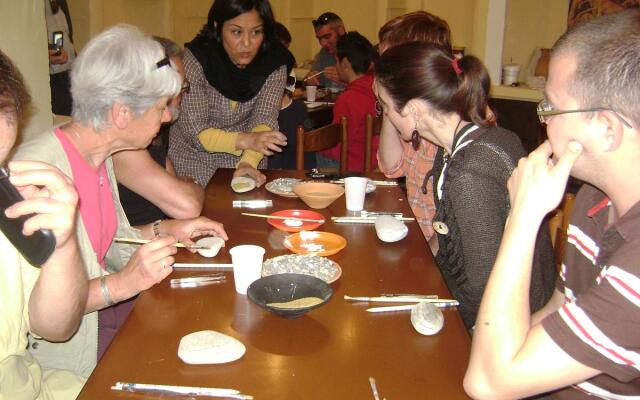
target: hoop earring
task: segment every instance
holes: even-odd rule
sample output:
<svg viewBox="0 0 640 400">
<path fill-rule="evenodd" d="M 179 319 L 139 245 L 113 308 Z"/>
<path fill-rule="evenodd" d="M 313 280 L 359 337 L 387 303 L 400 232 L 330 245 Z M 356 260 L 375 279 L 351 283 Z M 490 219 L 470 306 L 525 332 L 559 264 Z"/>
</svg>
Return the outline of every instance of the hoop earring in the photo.
<svg viewBox="0 0 640 400">
<path fill-rule="evenodd" d="M 418 129 L 414 129 L 412 133 L 411 140 L 411 142 L 413 149 L 417 151 L 419 149 L 420 145 L 420 136 L 417 130 Z"/>
</svg>

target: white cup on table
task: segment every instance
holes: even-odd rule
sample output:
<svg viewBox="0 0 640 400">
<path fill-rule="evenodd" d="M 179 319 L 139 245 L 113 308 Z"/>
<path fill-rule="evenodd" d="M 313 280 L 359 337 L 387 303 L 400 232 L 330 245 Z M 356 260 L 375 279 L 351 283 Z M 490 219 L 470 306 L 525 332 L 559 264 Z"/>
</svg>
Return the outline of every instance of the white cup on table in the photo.
<svg viewBox="0 0 640 400">
<path fill-rule="evenodd" d="M 346 207 L 348 211 L 362 211 L 364 207 L 364 203 L 366 190 L 367 178 L 363 177 L 348 177 L 344 179 L 345 193 L 346 203 Z"/>
<path fill-rule="evenodd" d="M 317 86 L 311 85 L 307 85 L 306 88 L 306 96 L 308 101 L 313 102 L 316 100 Z"/>
<path fill-rule="evenodd" d="M 246 295 L 248 286 L 261 277 L 263 258 L 266 249 L 259 246 L 253 245 L 240 245 L 234 247 L 229 250 L 232 259 L 233 271 L 236 292 L 240 294 Z"/>
</svg>

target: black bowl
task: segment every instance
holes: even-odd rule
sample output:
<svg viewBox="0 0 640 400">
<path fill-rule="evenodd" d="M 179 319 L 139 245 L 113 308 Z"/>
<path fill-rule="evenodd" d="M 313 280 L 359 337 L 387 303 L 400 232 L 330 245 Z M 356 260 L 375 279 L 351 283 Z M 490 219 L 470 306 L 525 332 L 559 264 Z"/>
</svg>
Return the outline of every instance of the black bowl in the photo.
<svg viewBox="0 0 640 400">
<path fill-rule="evenodd" d="M 254 281 L 248 288 L 247 292 L 249 299 L 261 307 L 270 311 L 279 316 L 286 318 L 298 318 L 307 312 L 324 304 L 331 298 L 333 291 L 331 287 L 327 283 L 320 279 L 309 275 L 289 273 L 284 273 L 267 276 Z M 268 303 L 280 303 L 300 299 L 306 297 L 316 297 L 322 299 L 321 303 L 301 308 L 289 309 L 269 306 Z"/>
</svg>

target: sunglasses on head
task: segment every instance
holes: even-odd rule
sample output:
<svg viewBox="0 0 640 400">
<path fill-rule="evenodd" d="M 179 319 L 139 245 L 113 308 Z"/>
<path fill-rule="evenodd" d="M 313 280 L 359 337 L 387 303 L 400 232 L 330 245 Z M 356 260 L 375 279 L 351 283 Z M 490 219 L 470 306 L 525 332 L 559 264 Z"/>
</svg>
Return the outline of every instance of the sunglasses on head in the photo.
<svg viewBox="0 0 640 400">
<path fill-rule="evenodd" d="M 330 12 L 325 12 L 327 13 L 324 13 L 317 19 L 312 20 L 312 25 L 313 23 L 314 28 L 317 28 L 325 25 L 330 22 L 337 20 L 341 20 L 339 16 L 335 14 Z"/>
</svg>

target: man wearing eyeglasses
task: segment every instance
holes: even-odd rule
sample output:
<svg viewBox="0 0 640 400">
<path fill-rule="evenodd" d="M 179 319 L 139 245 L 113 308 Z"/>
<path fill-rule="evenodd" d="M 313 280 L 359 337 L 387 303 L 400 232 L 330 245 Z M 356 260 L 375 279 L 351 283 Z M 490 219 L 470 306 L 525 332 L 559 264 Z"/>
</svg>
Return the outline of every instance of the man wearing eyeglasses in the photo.
<svg viewBox="0 0 640 400">
<path fill-rule="evenodd" d="M 321 85 L 326 87 L 333 91 L 340 91 L 344 89 L 344 84 L 341 82 L 336 69 L 336 46 L 338 38 L 346 33 L 342 19 L 334 13 L 330 12 L 325 12 L 317 19 L 311 21 L 313 25 L 317 39 L 322 48 L 315 57 L 312 69 L 308 75 L 309 78 L 305 80 L 307 85 Z"/>
<path fill-rule="evenodd" d="M 124 151 L 114 154 L 113 158 L 121 204 L 130 223 L 135 225 L 144 225 L 169 217 L 177 219 L 195 218 L 201 214 L 204 198 L 204 189 L 189 177 L 177 177 L 171 160 L 167 157 L 170 125 L 179 118 L 182 97 L 189 93 L 190 83 L 186 78 L 183 58 L 184 52 L 174 41 L 160 37 L 153 38 L 163 46 L 169 61 L 182 78 L 182 91 L 168 102 L 168 107 L 171 112 L 171 121 L 162 125 L 158 134 L 151 144 L 146 149 L 140 150 Z M 171 192 L 171 197 L 165 194 Z"/>
<path fill-rule="evenodd" d="M 584 398 L 637 399 L 640 394 L 640 228 L 640 102 L 640 12 L 635 10 L 599 17 L 566 33 L 554 46 L 544 100 L 537 112 L 547 127 L 549 139 L 520 163 L 508 182 L 512 208 L 497 259 L 485 291 L 476 323 L 470 362 L 464 382 L 467 393 L 476 398 L 519 398 L 552 391 L 551 398 L 572 399 Z M 541 220 L 561 201 L 569 174 L 585 182 L 574 203 L 564 257 L 555 294 L 544 308 L 530 317 L 527 302 L 534 240 Z"/>
</svg>

